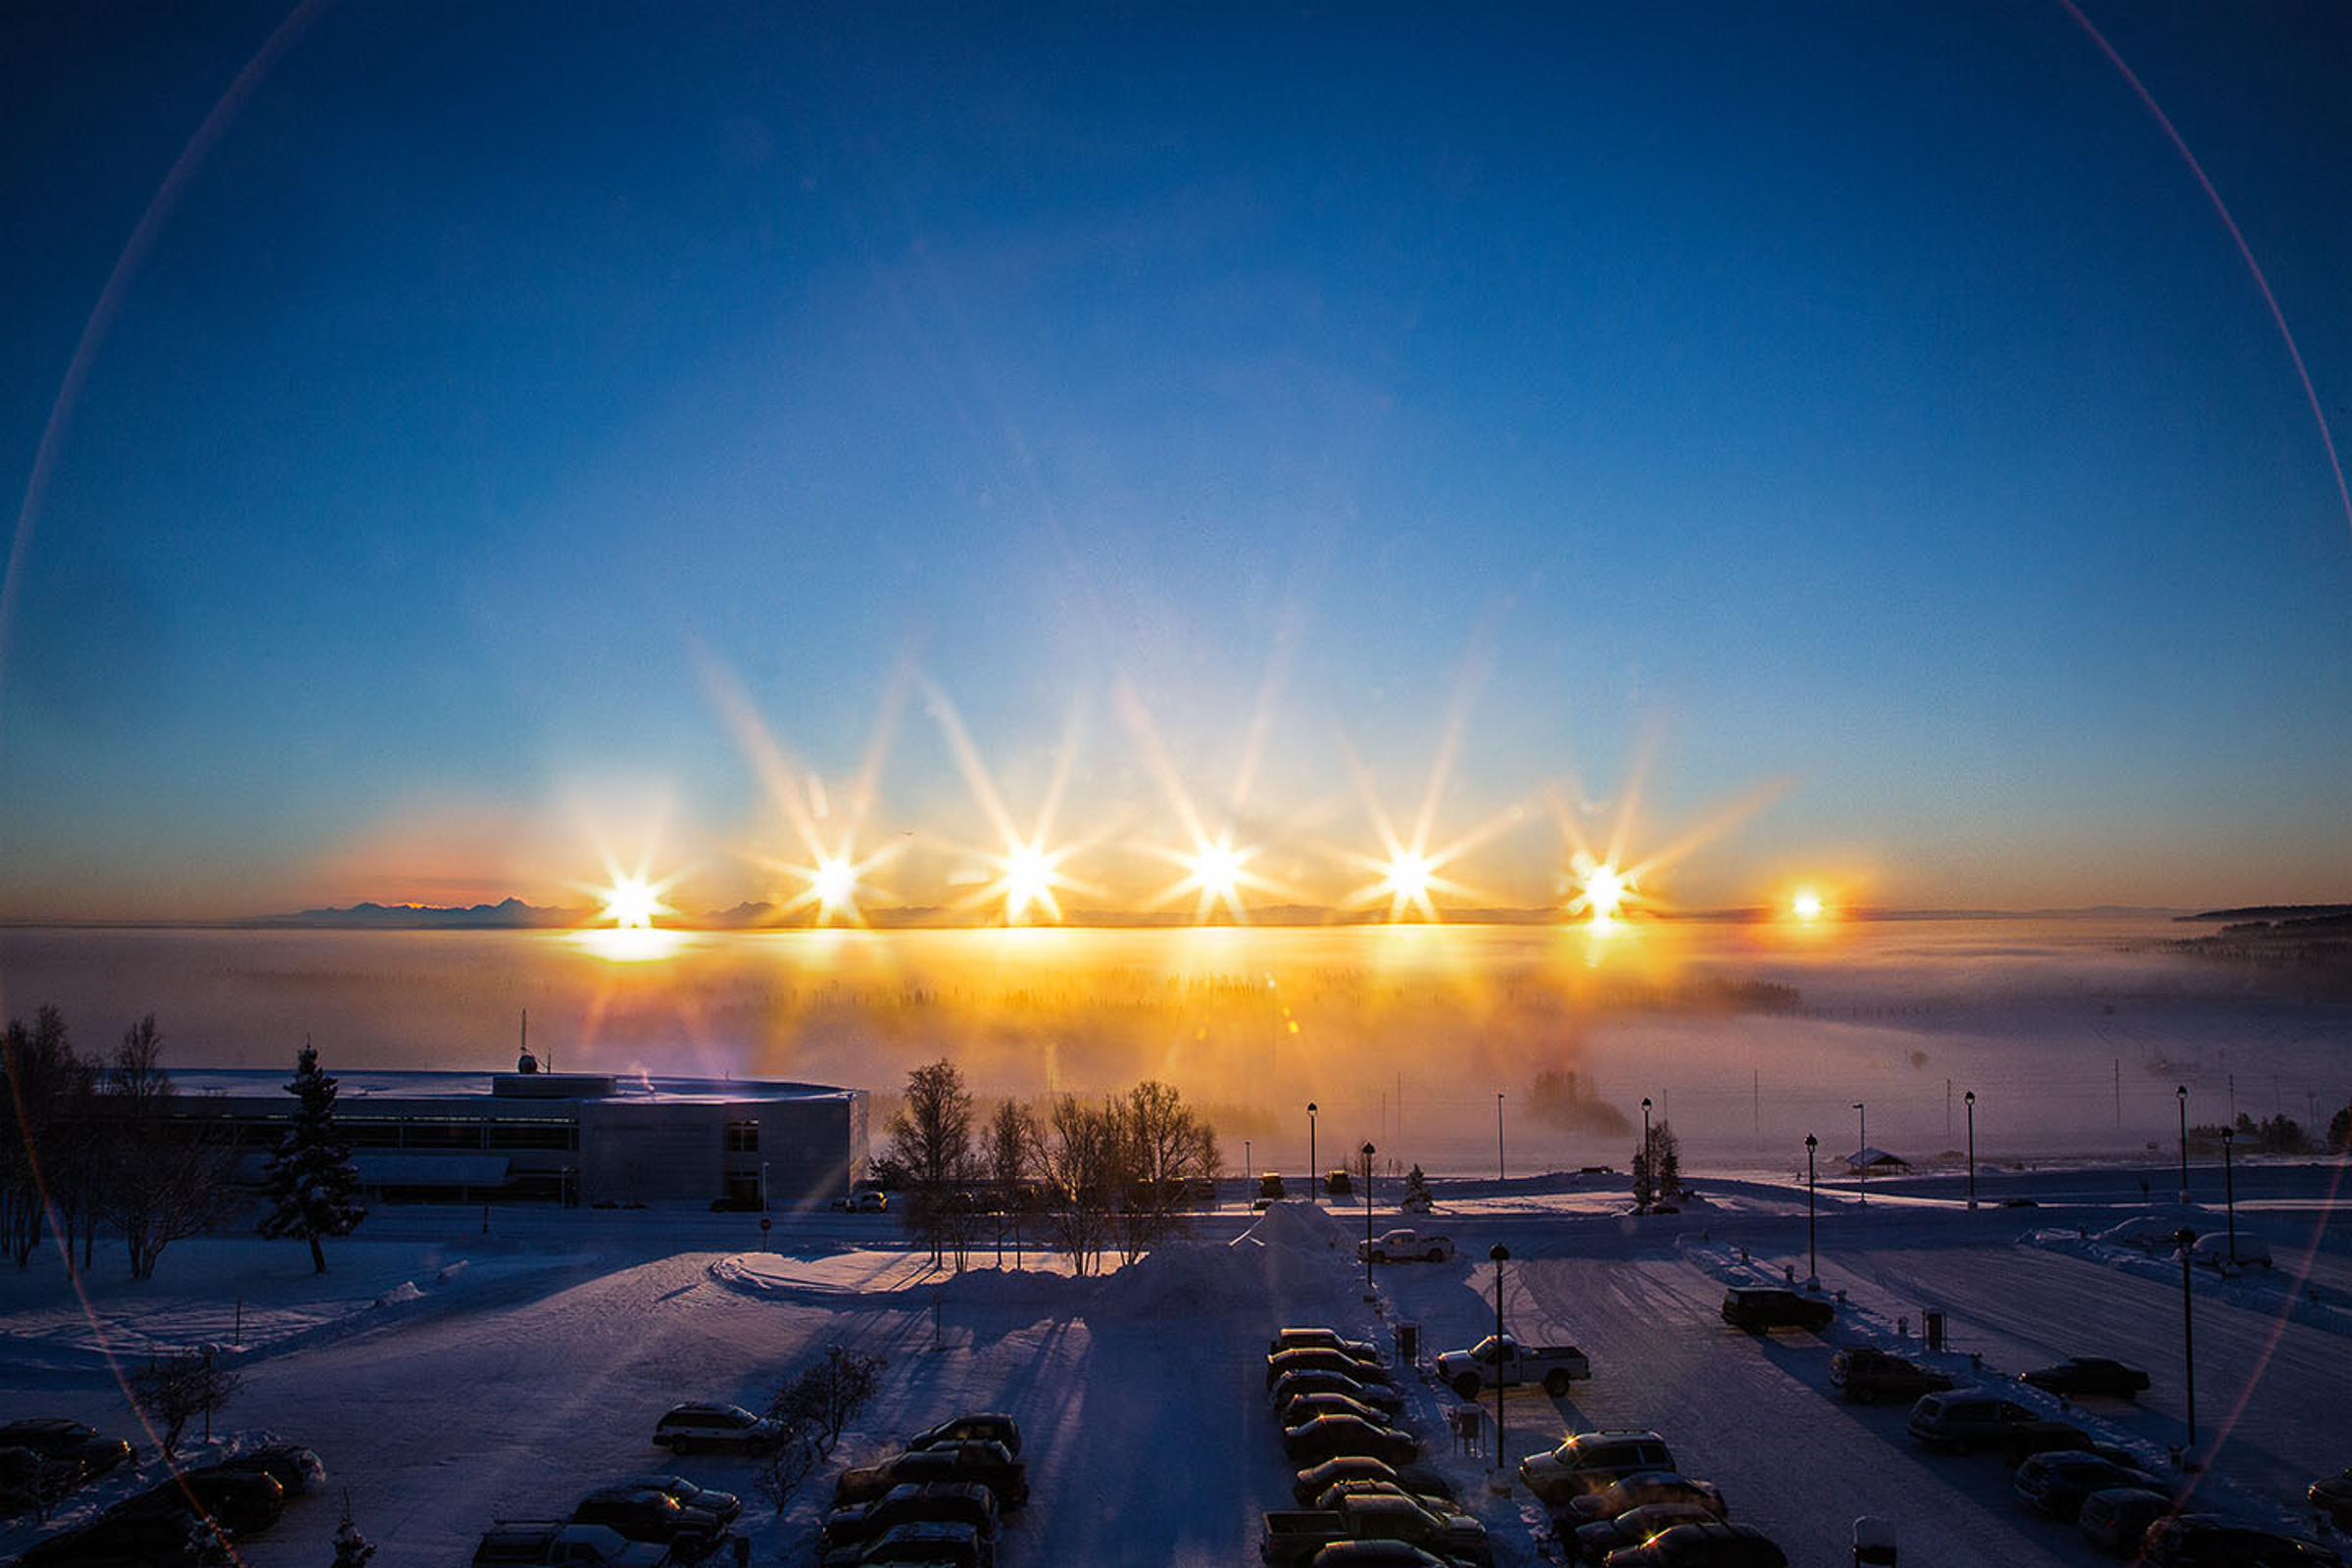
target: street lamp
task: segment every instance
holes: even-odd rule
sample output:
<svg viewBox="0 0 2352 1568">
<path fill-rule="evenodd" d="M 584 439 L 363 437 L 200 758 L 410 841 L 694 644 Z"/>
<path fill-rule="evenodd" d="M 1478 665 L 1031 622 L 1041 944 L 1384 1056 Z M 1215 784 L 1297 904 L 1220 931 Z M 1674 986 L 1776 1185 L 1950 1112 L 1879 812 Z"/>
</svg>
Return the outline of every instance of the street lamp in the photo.
<svg viewBox="0 0 2352 1568">
<path fill-rule="evenodd" d="M 1977 1096 L 1971 1089 L 1964 1096 L 1967 1110 L 1968 1153 L 1968 1208 L 1974 1210 L 1977 1206 L 1976 1185 L 1977 1177 L 1977 1163 L 1974 1149 L 1974 1107 Z"/>
<path fill-rule="evenodd" d="M 1808 1208 L 1807 1212 L 1808 1230 L 1809 1286 L 1818 1284 L 1815 1209 L 1815 1157 L 1819 1138 L 1809 1133 L 1804 1140 L 1807 1152 Z"/>
<path fill-rule="evenodd" d="M 1497 1174 L 1498 1188 L 1505 1182 L 1504 1146 L 1503 1141 L 1503 1103 L 1505 1096 L 1502 1092 L 1496 1092 L 1496 1102 L 1497 1152 Z"/>
<path fill-rule="evenodd" d="M 1866 1110 L 1864 1102 L 1854 1102 L 1852 1106 L 1858 1113 L 1859 1132 L 1859 1145 L 1857 1154 L 1859 1204 L 1863 1206 L 1867 1205 L 1867 1174 L 1870 1161 L 1866 1126 Z"/>
<path fill-rule="evenodd" d="M 1244 1201 L 1248 1201 L 1250 1198 L 1249 1183 L 1256 1181 L 1251 1151 L 1251 1140 L 1245 1138 L 1245 1181 Z"/>
<path fill-rule="evenodd" d="M 1654 1162 L 1651 1127 L 1651 1099 L 1645 1096 L 1641 1102 L 1643 1115 L 1643 1139 L 1642 1149 L 1642 1189 L 1649 1191 L 1653 1202 L 1656 1195 L 1656 1174 Z"/>
<path fill-rule="evenodd" d="M 2184 1226 L 2174 1235 L 2181 1256 L 2183 1302 L 2184 1392 L 2188 1434 L 2187 1448 L 2192 1466 L 2196 1436 L 2193 1367 L 2193 1337 L 2191 1317 L 2191 1250 L 2196 1239 L 2193 1231 Z"/>
<path fill-rule="evenodd" d="M 1376 1150 L 1373 1144 L 1367 1140 L 1360 1151 L 1364 1163 L 1364 1196 L 1366 1222 L 1365 1262 L 1365 1281 L 1367 1299 L 1371 1297 L 1373 1290 L 1372 1272 L 1373 1213 L 1373 1162 Z"/>
<path fill-rule="evenodd" d="M 2180 1180 L 2179 1200 L 2185 1205 L 2189 1200 L 2185 1105 L 2187 1092 L 2185 1085 L 2179 1085 L 2176 1092 L 2180 1107 Z"/>
<path fill-rule="evenodd" d="M 1498 1480 L 1507 1477 L 1505 1467 L 1504 1381 L 1501 1375 L 1500 1359 L 1503 1349 L 1503 1265 L 1510 1255 L 1505 1246 L 1496 1244 L 1491 1248 L 1490 1256 L 1495 1267 L 1495 1469 Z"/>
<path fill-rule="evenodd" d="M 1310 1130 L 1310 1155 L 1307 1182 L 1309 1200 L 1313 1202 L 1319 1186 L 1317 1172 L 1318 1163 L 1315 1152 L 1315 1133 L 1318 1105 L 1311 1101 L 1306 1107 L 1309 1116 Z"/>
<path fill-rule="evenodd" d="M 2234 1129 L 2225 1126 L 2221 1134 L 2225 1155 L 2226 1200 L 2228 1216 L 2228 1248 L 2230 1262 L 2234 1267 L 2236 1263 L 2234 1245 L 2234 1222 L 2233 1178 L 2231 1163 L 2231 1152 L 2234 1136 Z"/>
</svg>

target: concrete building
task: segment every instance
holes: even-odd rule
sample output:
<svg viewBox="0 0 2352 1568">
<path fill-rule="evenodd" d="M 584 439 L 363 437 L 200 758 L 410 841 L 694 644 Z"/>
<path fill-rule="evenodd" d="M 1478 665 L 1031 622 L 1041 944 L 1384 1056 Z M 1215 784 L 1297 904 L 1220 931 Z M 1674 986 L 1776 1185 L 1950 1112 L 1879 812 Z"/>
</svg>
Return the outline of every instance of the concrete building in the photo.
<svg viewBox="0 0 2352 1568">
<path fill-rule="evenodd" d="M 596 1204 L 727 1201 L 744 1208 L 813 1206 L 845 1194 L 865 1169 L 869 1096 L 860 1090 L 781 1081 L 657 1078 L 540 1072 L 532 1069 L 511 1073 L 337 1071 L 336 1126 L 349 1141 L 368 1199 L 378 1202 L 532 1200 Z M 227 1121 L 247 1152 L 243 1174 L 254 1181 L 296 1108 L 284 1069 L 193 1069 L 172 1074 L 182 1114 Z"/>
</svg>

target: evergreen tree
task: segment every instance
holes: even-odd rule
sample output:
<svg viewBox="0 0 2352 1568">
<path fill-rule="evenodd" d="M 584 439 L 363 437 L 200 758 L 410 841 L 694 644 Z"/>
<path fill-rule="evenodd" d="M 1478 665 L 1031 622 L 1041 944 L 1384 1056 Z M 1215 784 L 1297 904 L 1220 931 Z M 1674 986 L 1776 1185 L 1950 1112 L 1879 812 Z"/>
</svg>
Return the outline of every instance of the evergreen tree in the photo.
<svg viewBox="0 0 2352 1568">
<path fill-rule="evenodd" d="M 365 1216 L 366 1210 L 355 1201 L 361 1185 L 346 1143 L 337 1136 L 333 1118 L 337 1081 L 319 1071 L 316 1050 L 306 1043 L 299 1055 L 295 1079 L 284 1087 L 300 1102 L 295 1121 L 281 1140 L 265 1173 L 266 1192 L 272 1207 L 260 1223 L 260 1234 L 272 1239 L 296 1237 L 308 1240 L 317 1273 L 326 1272 L 320 1238 L 346 1236 Z"/>
<path fill-rule="evenodd" d="M 334 1538 L 334 1555 L 330 1568 L 365 1568 L 378 1548 L 360 1533 L 350 1512 L 347 1493 L 345 1511 Z"/>
</svg>

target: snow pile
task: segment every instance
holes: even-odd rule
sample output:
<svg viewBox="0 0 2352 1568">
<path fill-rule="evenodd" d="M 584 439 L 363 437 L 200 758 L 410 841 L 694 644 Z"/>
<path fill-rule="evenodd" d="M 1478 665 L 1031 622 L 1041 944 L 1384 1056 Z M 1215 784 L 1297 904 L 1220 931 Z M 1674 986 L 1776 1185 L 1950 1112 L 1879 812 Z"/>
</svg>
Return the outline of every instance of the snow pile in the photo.
<svg viewBox="0 0 2352 1568">
<path fill-rule="evenodd" d="M 412 1281 L 404 1281 L 377 1298 L 374 1304 L 379 1306 L 404 1303 L 421 1299 L 424 1293 Z"/>
<path fill-rule="evenodd" d="M 1243 1250 L 1244 1241 L 1231 1244 L 1170 1243 L 1154 1250 L 1105 1278 L 1092 1304 L 1096 1313 L 1134 1317 L 1179 1317 L 1223 1313 L 1246 1307 L 1262 1308 L 1264 1293 L 1256 1258 Z"/>
</svg>

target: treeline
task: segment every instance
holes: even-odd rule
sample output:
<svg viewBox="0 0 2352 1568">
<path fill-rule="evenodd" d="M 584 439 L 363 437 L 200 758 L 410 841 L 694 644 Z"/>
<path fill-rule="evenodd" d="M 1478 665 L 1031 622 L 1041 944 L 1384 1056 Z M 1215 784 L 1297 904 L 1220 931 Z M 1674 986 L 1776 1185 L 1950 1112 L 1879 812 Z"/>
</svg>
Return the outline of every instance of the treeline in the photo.
<svg viewBox="0 0 2352 1568">
<path fill-rule="evenodd" d="M 0 1243 L 21 1269 L 47 1237 L 54 1237 L 70 1265 L 78 1245 L 84 1269 L 90 1265 L 101 1226 L 122 1238 L 133 1279 L 148 1280 L 170 1243 L 201 1233 L 225 1216 L 236 1152 L 221 1131 L 173 1114 L 176 1097 L 162 1061 L 162 1039 L 152 1013 L 130 1026 L 109 1058 L 84 1057 L 75 1050 L 58 1008 L 43 1005 L 29 1025 L 12 1020 L 0 1040 L 0 1095 L 14 1111 L 0 1130 Z"/>
<path fill-rule="evenodd" d="M 1104 1252 L 1115 1248 L 1128 1260 L 1179 1231 L 1198 1193 L 1212 1190 L 1222 1162 L 1214 1130 L 1171 1086 L 1152 1080 L 1099 1101 L 1064 1093 L 1035 1105 L 1006 1100 L 983 1122 L 959 1071 L 944 1059 L 910 1071 L 902 1107 L 891 1121 L 888 1149 L 877 1164 L 876 1177 L 899 1192 L 903 1225 L 940 1262 L 966 1267 L 970 1252 L 993 1236 L 1000 1263 L 1008 1240 L 1018 1260 L 1024 1230 L 1069 1256 L 1081 1277 L 1098 1270 Z"/>
</svg>

